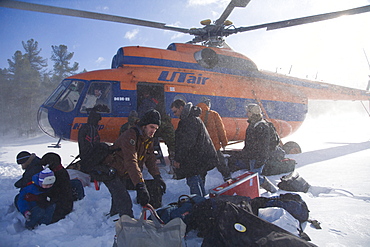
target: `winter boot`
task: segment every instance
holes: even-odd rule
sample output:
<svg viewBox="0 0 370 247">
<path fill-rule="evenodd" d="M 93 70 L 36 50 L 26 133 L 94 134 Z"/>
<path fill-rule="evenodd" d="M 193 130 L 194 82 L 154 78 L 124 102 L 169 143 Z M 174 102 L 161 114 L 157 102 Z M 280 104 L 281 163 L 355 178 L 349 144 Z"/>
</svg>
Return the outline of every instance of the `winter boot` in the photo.
<svg viewBox="0 0 370 247">
<path fill-rule="evenodd" d="M 277 192 L 278 188 L 270 181 L 269 180 L 268 178 L 264 176 L 263 179 L 264 177 L 264 181 L 260 186 L 264 189 L 272 193 L 273 193 Z"/>
</svg>

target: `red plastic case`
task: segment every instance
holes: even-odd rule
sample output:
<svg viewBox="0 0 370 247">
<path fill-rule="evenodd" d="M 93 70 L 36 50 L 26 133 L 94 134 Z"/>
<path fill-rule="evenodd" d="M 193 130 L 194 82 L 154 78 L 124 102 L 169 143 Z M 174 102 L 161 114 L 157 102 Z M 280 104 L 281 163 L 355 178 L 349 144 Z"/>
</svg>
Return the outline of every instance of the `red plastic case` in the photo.
<svg viewBox="0 0 370 247">
<path fill-rule="evenodd" d="M 258 197 L 260 196 L 259 191 L 259 181 L 257 173 L 247 172 L 243 174 L 234 179 L 230 184 L 226 182 L 214 188 L 209 191 L 209 196 L 211 197 L 215 197 L 219 195 L 235 195 L 246 196 L 252 198 Z"/>
</svg>

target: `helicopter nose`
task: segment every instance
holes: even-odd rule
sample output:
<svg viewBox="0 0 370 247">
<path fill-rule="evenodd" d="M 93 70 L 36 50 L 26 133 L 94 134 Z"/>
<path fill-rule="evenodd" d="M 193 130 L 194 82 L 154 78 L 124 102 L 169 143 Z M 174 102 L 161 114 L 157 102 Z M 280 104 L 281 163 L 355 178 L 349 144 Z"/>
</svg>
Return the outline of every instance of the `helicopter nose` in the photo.
<svg viewBox="0 0 370 247">
<path fill-rule="evenodd" d="M 49 121 L 48 115 L 48 109 L 44 108 L 45 107 L 40 107 L 37 115 L 37 119 L 39 127 L 44 133 L 50 136 L 55 138 L 56 137 L 55 132 L 51 125 Z"/>
</svg>

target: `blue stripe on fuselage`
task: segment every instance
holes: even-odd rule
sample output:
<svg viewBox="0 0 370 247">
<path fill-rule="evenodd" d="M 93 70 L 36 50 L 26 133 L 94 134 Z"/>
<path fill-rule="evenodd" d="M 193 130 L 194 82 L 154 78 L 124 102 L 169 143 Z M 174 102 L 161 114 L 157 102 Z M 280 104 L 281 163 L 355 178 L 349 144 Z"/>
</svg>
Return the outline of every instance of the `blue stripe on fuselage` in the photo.
<svg viewBox="0 0 370 247">
<path fill-rule="evenodd" d="M 212 108 L 210 109 L 217 111 L 221 117 L 234 118 L 246 118 L 246 114 L 245 107 L 248 103 L 257 103 L 254 99 L 225 97 L 207 95 L 191 94 L 180 94 L 187 100 L 185 101 L 191 102 L 195 105 L 202 101 L 206 97 L 210 99 L 212 103 Z M 285 121 L 303 121 L 307 113 L 307 106 L 306 104 L 287 102 L 280 101 L 262 100 L 261 102 L 267 113 L 269 118 L 275 119 L 279 119 Z M 166 111 L 171 114 L 171 117 L 175 117 L 170 110 L 170 106 L 174 99 L 179 96 L 179 93 L 173 92 L 166 92 Z"/>
</svg>

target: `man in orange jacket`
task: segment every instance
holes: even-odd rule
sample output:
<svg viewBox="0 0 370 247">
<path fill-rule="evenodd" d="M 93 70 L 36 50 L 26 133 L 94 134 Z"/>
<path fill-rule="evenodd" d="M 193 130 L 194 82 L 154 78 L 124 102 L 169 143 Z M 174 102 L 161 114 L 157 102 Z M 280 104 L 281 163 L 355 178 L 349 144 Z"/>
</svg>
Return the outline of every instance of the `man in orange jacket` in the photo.
<svg viewBox="0 0 370 247">
<path fill-rule="evenodd" d="M 222 148 L 224 150 L 228 142 L 224 125 L 220 116 L 216 111 L 210 110 L 211 104 L 210 99 L 206 99 L 197 105 L 202 111 L 200 117 L 204 123 L 210 136 L 218 155 L 219 163 L 217 168 L 223 177 L 224 181 L 231 179 L 231 174 L 224 157 L 220 149 Z"/>
</svg>

